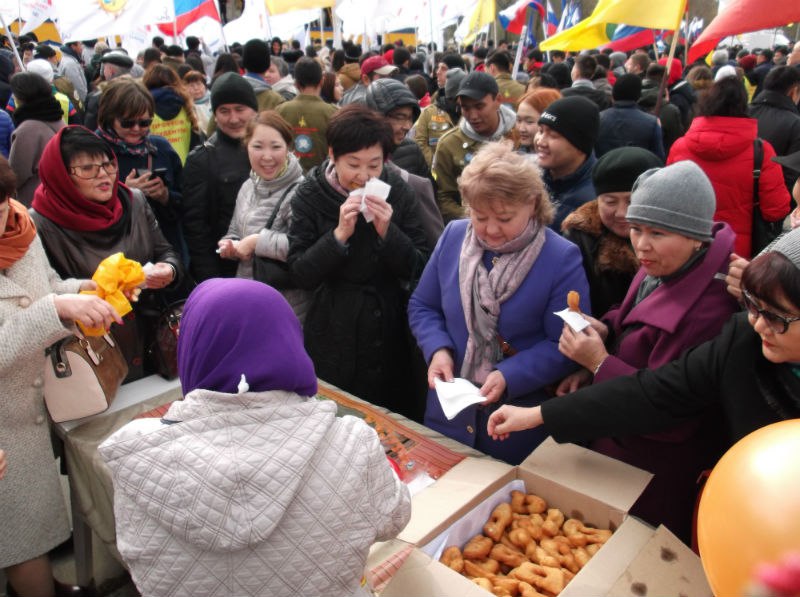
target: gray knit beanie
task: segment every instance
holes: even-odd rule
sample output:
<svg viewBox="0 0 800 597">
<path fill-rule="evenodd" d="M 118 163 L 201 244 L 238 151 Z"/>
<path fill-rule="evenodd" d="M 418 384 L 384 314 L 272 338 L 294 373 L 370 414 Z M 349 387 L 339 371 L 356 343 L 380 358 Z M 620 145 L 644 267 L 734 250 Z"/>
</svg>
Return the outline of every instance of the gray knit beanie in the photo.
<svg viewBox="0 0 800 597">
<path fill-rule="evenodd" d="M 788 258 L 796 267 L 800 268 L 800 228 L 796 228 L 777 238 L 774 242 L 764 249 L 760 255 L 770 252 L 777 252 Z"/>
<path fill-rule="evenodd" d="M 631 202 L 626 217 L 628 221 L 661 228 L 706 242 L 712 240 L 711 234 L 716 204 L 714 190 L 707 176 L 693 161 L 680 161 L 663 168 L 648 170 L 641 174 L 634 184 L 632 190 Z"/>
</svg>

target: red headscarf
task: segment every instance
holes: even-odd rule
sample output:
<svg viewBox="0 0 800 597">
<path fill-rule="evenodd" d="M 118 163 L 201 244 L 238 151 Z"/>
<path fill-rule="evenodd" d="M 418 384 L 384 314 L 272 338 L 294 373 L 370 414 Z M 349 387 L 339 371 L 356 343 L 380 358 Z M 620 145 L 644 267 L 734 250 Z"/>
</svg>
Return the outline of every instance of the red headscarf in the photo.
<svg viewBox="0 0 800 597">
<path fill-rule="evenodd" d="M 0 236 L 0 269 L 7 269 L 27 253 L 28 248 L 36 235 L 36 229 L 34 223 L 30 217 L 25 206 L 13 199 L 9 199 L 9 206 L 8 217 L 5 229 Z"/>
<path fill-rule="evenodd" d="M 61 155 L 61 138 L 65 131 L 76 129 L 82 129 L 92 134 L 89 130 L 77 125 L 63 127 L 45 146 L 39 164 L 39 174 L 41 182 L 34 195 L 32 206 L 37 212 L 66 229 L 85 232 L 104 230 L 119 221 L 123 214 L 123 209 L 118 195 L 119 183 L 117 176 L 114 177 L 112 197 L 108 202 L 100 203 L 86 199 L 77 189 L 68 172 Z M 117 162 L 113 152 L 109 152 L 111 161 Z"/>
</svg>

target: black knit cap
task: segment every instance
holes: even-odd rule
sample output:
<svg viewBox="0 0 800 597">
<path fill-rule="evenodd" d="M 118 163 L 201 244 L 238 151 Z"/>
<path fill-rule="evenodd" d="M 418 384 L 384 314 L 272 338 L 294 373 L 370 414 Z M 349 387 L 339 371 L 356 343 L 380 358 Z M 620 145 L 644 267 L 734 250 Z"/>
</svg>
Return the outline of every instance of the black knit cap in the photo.
<svg viewBox="0 0 800 597">
<path fill-rule="evenodd" d="M 243 44 L 242 65 L 246 71 L 258 74 L 266 72 L 270 67 L 270 52 L 269 47 L 265 41 L 258 39 L 252 39 Z"/>
<path fill-rule="evenodd" d="M 218 77 L 214 83 L 211 90 L 211 103 L 212 111 L 216 111 L 219 106 L 225 104 L 239 104 L 247 106 L 257 111 L 258 105 L 253 87 L 243 77 L 236 73 L 228 72 Z"/>
<path fill-rule="evenodd" d="M 548 106 L 540 116 L 537 124 L 547 126 L 561 135 L 575 147 L 588 156 L 592 153 L 598 135 L 599 125 L 599 109 L 595 103 L 581 96 L 569 96 L 557 100 Z"/>
<path fill-rule="evenodd" d="M 592 169 L 592 180 L 597 195 L 619 192 L 630 192 L 637 178 L 644 172 L 652 168 L 660 168 L 664 166 L 664 162 L 650 151 L 637 147 L 621 147 L 612 150 L 600 157 Z"/>
<path fill-rule="evenodd" d="M 615 101 L 637 101 L 641 98 L 642 81 L 637 74 L 626 74 L 617 78 L 612 90 L 612 96 Z"/>
</svg>

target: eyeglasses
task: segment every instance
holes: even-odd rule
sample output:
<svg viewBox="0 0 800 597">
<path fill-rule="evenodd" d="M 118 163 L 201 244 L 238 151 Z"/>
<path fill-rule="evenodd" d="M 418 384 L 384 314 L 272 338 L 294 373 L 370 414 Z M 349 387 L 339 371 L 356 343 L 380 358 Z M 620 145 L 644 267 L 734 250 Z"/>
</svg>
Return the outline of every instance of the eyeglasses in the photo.
<svg viewBox="0 0 800 597">
<path fill-rule="evenodd" d="M 71 166 L 70 169 L 71 173 L 82 179 L 92 179 L 98 176 L 101 168 L 109 175 L 113 177 L 117 173 L 118 169 L 116 162 L 110 161 L 104 161 L 106 162 Z"/>
<path fill-rule="evenodd" d="M 785 317 L 768 310 L 760 308 L 757 306 L 753 298 L 748 292 L 743 290 L 742 295 L 742 301 L 745 308 L 752 317 L 757 320 L 759 316 L 763 318 L 772 331 L 777 334 L 783 334 L 787 332 L 790 324 L 796 321 L 800 321 L 800 317 Z"/>
<path fill-rule="evenodd" d="M 128 129 L 132 128 L 137 125 L 141 128 L 148 128 L 152 124 L 153 118 L 148 118 L 146 119 L 119 119 L 119 123 L 122 128 Z"/>
</svg>

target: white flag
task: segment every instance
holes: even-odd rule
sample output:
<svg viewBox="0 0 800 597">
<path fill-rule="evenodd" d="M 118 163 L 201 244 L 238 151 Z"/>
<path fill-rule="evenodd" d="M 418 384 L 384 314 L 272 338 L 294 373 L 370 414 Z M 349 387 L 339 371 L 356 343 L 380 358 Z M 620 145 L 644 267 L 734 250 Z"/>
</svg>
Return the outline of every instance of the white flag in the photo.
<svg viewBox="0 0 800 597">
<path fill-rule="evenodd" d="M 58 21 L 58 29 L 64 41 L 91 39 L 102 37 L 127 34 L 137 28 L 159 22 L 169 22 L 172 18 L 172 0 L 53 0 L 53 9 Z"/>
</svg>

